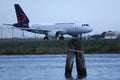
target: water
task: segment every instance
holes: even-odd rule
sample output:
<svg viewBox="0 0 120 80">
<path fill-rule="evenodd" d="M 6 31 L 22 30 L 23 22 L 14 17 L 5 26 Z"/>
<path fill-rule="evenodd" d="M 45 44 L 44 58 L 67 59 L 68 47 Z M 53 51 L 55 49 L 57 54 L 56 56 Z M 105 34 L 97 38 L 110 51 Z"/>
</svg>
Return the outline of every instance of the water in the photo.
<svg viewBox="0 0 120 80">
<path fill-rule="evenodd" d="M 65 76 L 64 78 L 65 67 L 66 55 L 13 55 L 9 56 L 5 55 L 4 56 L 0 56 L 0 80 L 66 80 Z M 87 77 L 81 80 L 120 80 L 120 54 L 86 54 L 85 56 L 87 71 Z M 75 78 L 77 77 L 76 66 L 74 63 L 72 76 Z"/>
</svg>

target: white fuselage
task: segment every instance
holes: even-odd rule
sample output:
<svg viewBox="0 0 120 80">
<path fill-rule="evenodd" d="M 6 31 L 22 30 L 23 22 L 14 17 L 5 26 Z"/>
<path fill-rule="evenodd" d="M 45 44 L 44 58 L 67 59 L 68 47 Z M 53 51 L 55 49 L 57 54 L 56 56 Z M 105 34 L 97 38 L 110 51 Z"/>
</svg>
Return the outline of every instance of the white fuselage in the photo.
<svg viewBox="0 0 120 80">
<path fill-rule="evenodd" d="M 92 27 L 87 24 L 82 24 L 68 23 L 56 23 L 58 24 L 50 25 L 32 25 L 31 29 L 34 29 L 29 32 L 33 32 L 36 33 L 41 34 L 45 34 L 44 31 L 44 30 L 48 30 L 48 36 L 53 37 L 54 37 L 57 32 L 61 32 L 59 33 L 63 35 L 66 34 L 68 34 L 73 36 L 74 35 L 78 35 L 91 32 L 93 29 L 91 28 Z M 37 29 L 37 31 L 35 32 L 34 28 L 35 29 Z"/>
</svg>

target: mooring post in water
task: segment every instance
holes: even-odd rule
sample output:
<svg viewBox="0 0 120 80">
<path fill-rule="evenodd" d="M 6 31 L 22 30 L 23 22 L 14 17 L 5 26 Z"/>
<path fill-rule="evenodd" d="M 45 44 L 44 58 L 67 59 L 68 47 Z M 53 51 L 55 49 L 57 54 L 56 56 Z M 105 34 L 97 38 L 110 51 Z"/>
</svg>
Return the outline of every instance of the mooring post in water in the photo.
<svg viewBox="0 0 120 80">
<path fill-rule="evenodd" d="M 77 70 L 78 78 L 82 78 L 87 76 L 86 68 L 85 63 L 84 54 L 83 56 L 84 51 L 82 51 L 82 45 L 81 38 L 79 39 L 73 39 L 70 41 L 68 47 L 69 45 L 69 48 L 66 61 L 65 74 L 65 75 L 67 78 L 72 77 L 71 75 L 73 66 L 74 56 L 75 54 L 76 58 L 76 66 Z"/>
</svg>

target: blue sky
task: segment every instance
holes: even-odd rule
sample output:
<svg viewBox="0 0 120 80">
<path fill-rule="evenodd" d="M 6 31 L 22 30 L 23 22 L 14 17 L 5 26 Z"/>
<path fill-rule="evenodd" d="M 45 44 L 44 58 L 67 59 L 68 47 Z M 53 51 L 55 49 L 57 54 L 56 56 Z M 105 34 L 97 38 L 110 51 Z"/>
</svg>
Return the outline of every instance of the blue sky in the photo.
<svg viewBox="0 0 120 80">
<path fill-rule="evenodd" d="M 112 30 L 113 31 L 120 31 L 120 0 L 1 0 L 0 3 L 0 13 L 1 11 L 0 16 L 0 27 L 1 27 L 3 23 L 16 23 L 17 21 L 15 12 L 14 8 L 14 4 L 20 4 L 20 5 L 23 9 L 29 18 L 32 25 L 33 24 L 43 24 L 54 23 L 52 24 L 59 22 L 65 22 L 82 23 L 89 23 L 94 29 L 94 30 L 91 34 L 101 33 L 104 31 Z"/>
</svg>

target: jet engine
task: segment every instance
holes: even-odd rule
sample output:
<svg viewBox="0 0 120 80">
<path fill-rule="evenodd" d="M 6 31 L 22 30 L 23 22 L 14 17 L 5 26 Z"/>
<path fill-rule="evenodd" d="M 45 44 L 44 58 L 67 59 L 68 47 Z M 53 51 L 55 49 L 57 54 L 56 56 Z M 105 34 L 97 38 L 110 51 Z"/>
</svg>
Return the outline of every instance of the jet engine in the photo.
<svg viewBox="0 0 120 80">
<path fill-rule="evenodd" d="M 55 38 L 59 36 L 59 32 L 58 32 L 54 30 L 50 31 L 52 32 L 48 32 L 48 36 L 49 36 L 53 38 Z"/>
<path fill-rule="evenodd" d="M 47 39 L 48 41 L 48 37 L 47 36 L 54 38 L 58 40 L 63 40 L 64 38 L 64 37 L 61 32 L 57 31 L 59 30 L 55 31 L 57 30 L 53 30 L 49 32 L 48 31 L 47 35 L 44 40 Z"/>
</svg>

